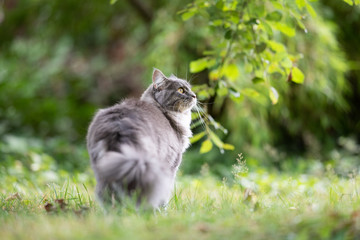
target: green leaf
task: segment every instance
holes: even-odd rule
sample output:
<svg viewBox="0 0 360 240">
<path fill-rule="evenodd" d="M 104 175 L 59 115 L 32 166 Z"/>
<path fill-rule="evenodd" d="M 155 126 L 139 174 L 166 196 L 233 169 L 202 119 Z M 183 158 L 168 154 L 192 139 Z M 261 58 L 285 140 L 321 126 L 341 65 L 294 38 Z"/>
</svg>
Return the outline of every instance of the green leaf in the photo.
<svg viewBox="0 0 360 240">
<path fill-rule="evenodd" d="M 260 95 L 256 90 L 249 88 L 245 88 L 240 92 L 249 97 L 255 98 L 259 96 Z"/>
<path fill-rule="evenodd" d="M 275 8 L 281 10 L 283 10 L 283 5 L 280 3 L 276 1 L 272 1 L 272 3 L 274 7 Z"/>
<path fill-rule="evenodd" d="M 258 44 L 257 44 L 255 48 L 256 52 L 259 53 L 263 52 L 266 48 L 267 44 L 266 46 L 266 43 L 262 42 Z"/>
<path fill-rule="evenodd" d="M 306 5 L 307 12 L 308 11 L 311 16 L 311 17 L 315 18 L 317 15 L 315 11 L 312 6 L 308 3 Z"/>
<path fill-rule="evenodd" d="M 223 148 L 223 144 L 224 144 L 220 139 L 214 132 L 210 130 L 210 132 L 209 130 L 211 140 L 212 140 L 217 147 L 222 148 Z"/>
<path fill-rule="evenodd" d="M 203 84 L 201 85 L 197 85 L 193 86 L 193 90 L 196 94 L 199 99 L 199 100 L 203 100 L 207 99 L 215 94 L 215 90 L 214 89 L 207 86 L 207 84 Z"/>
<path fill-rule="evenodd" d="M 246 73 L 251 73 L 253 71 L 253 67 L 252 64 L 248 63 L 246 63 L 244 68 Z"/>
<path fill-rule="evenodd" d="M 279 65 L 279 63 L 274 61 L 275 62 L 273 62 L 269 65 L 268 72 L 272 74 L 273 73 L 277 72 L 279 73 L 283 71 L 283 70 Z"/>
<path fill-rule="evenodd" d="M 221 26 L 223 24 L 223 20 L 219 19 L 212 21 L 211 25 L 212 24 L 214 26 Z"/>
<path fill-rule="evenodd" d="M 223 7 L 222 11 L 226 12 L 227 11 L 235 11 L 236 9 L 236 7 L 238 3 L 237 1 L 227 2 L 226 0 L 225 3 Z"/>
<path fill-rule="evenodd" d="M 192 144 L 198 141 L 205 136 L 206 132 L 204 131 L 205 132 L 201 132 L 197 134 L 196 134 L 190 139 L 190 143 Z"/>
<path fill-rule="evenodd" d="M 224 81 L 220 81 L 218 86 L 219 86 L 217 90 L 217 93 L 219 97 L 226 96 L 228 93 L 228 89 L 225 82 Z"/>
<path fill-rule="evenodd" d="M 270 79 L 273 81 L 276 81 L 282 79 L 283 79 L 284 75 L 283 74 L 281 70 L 281 72 L 279 71 L 274 71 L 276 72 L 272 72 L 270 75 Z"/>
<path fill-rule="evenodd" d="M 352 6 L 355 5 L 359 5 L 360 4 L 360 0 L 343 0 L 343 1 Z"/>
<path fill-rule="evenodd" d="M 271 26 L 265 21 L 262 21 L 261 23 L 263 27 L 267 33 L 270 37 L 273 35 L 273 31 Z"/>
<path fill-rule="evenodd" d="M 267 42 L 271 49 L 276 52 L 286 52 L 286 49 L 284 45 L 280 43 L 270 40 Z"/>
<path fill-rule="evenodd" d="M 222 141 L 214 132 L 210 130 L 209 133 L 210 133 L 210 137 L 211 139 L 218 148 L 228 150 L 233 150 L 235 149 L 233 145 L 224 143 Z"/>
<path fill-rule="evenodd" d="M 211 71 L 210 71 L 209 75 L 209 79 L 213 81 L 219 80 L 222 76 L 222 74 L 220 77 L 220 73 L 219 69 L 215 69 Z"/>
<path fill-rule="evenodd" d="M 232 38 L 232 30 L 229 30 L 225 33 L 224 38 L 228 40 Z"/>
<path fill-rule="evenodd" d="M 181 16 L 182 20 L 185 21 L 189 20 L 189 19 L 195 15 L 196 11 L 190 11 L 183 13 Z"/>
<path fill-rule="evenodd" d="M 200 152 L 201 154 L 209 152 L 212 148 L 213 146 L 212 142 L 208 139 L 203 142 L 202 143 L 200 150 Z"/>
<path fill-rule="evenodd" d="M 196 94 L 200 101 L 203 100 L 209 99 L 213 94 L 211 94 L 211 92 L 207 90 L 202 90 L 196 93 Z"/>
<path fill-rule="evenodd" d="M 237 66 L 234 64 L 228 64 L 223 67 L 223 73 L 229 80 L 233 81 L 237 80 L 238 76 L 239 78 L 240 73 Z"/>
<path fill-rule="evenodd" d="M 205 58 L 201 58 L 203 59 L 200 59 L 190 62 L 190 72 L 192 73 L 196 73 L 204 70 L 207 66 L 207 59 Z"/>
<path fill-rule="evenodd" d="M 284 34 L 290 37 L 296 36 L 295 35 L 295 29 L 283 23 L 279 22 L 277 22 L 274 26 L 276 29 L 280 31 Z"/>
<path fill-rule="evenodd" d="M 216 89 L 218 90 L 216 91 L 218 96 L 220 97 L 227 96 L 228 92 L 228 89 L 226 88 L 218 88 L 220 89 Z"/>
<path fill-rule="evenodd" d="M 280 64 L 285 68 L 289 69 L 291 68 L 293 64 L 289 57 L 285 57 L 281 62 Z"/>
<path fill-rule="evenodd" d="M 274 104 L 275 105 L 278 101 L 279 95 L 277 91 L 274 87 L 270 87 L 269 92 L 269 96 L 272 102 L 272 104 Z"/>
<path fill-rule="evenodd" d="M 266 96 L 261 94 L 257 91 L 251 88 L 244 88 L 243 90 L 242 88 L 241 94 L 259 103 L 260 104 L 265 105 L 267 102 L 268 101 Z"/>
<path fill-rule="evenodd" d="M 237 103 L 240 103 L 243 99 L 243 97 L 238 90 L 234 89 L 230 89 L 229 92 L 230 92 L 230 96 L 229 94 L 231 100 Z"/>
<path fill-rule="evenodd" d="M 256 84 L 261 83 L 265 81 L 263 78 L 258 77 L 254 77 L 252 80 L 253 83 Z"/>
<path fill-rule="evenodd" d="M 110 4 L 112 5 L 116 3 L 118 1 L 116 0 L 110 0 Z"/>
<path fill-rule="evenodd" d="M 224 4 L 223 0 L 218 0 L 220 1 L 217 1 L 216 5 L 215 3 L 216 8 L 220 9 L 221 11 L 223 9 L 224 5 Z"/>
<path fill-rule="evenodd" d="M 298 26 L 305 31 L 306 34 L 307 32 L 307 30 L 304 24 L 301 20 L 297 19 L 296 19 Z"/>
<path fill-rule="evenodd" d="M 306 3 L 306 1 L 304 0 L 296 0 L 296 4 L 299 9 L 301 10 L 305 7 Z"/>
<path fill-rule="evenodd" d="M 194 129 L 202 125 L 203 124 L 204 124 L 202 120 L 200 119 L 197 120 L 192 122 L 190 128 L 193 129 Z"/>
<path fill-rule="evenodd" d="M 234 150 L 235 148 L 233 145 L 226 143 L 223 144 L 223 149 L 228 150 Z"/>
<path fill-rule="evenodd" d="M 279 11 L 274 11 L 270 13 L 266 16 L 266 20 L 273 21 L 273 22 L 277 22 L 281 20 L 282 18 L 282 13 Z"/>
<path fill-rule="evenodd" d="M 304 81 L 304 75 L 303 73 L 299 68 L 295 67 L 292 70 L 292 78 L 291 80 L 296 83 L 302 84 Z"/>
<path fill-rule="evenodd" d="M 254 13 L 255 13 L 257 17 L 264 17 L 266 13 L 265 6 L 265 4 L 258 4 L 260 5 L 255 5 L 254 9 Z"/>
</svg>

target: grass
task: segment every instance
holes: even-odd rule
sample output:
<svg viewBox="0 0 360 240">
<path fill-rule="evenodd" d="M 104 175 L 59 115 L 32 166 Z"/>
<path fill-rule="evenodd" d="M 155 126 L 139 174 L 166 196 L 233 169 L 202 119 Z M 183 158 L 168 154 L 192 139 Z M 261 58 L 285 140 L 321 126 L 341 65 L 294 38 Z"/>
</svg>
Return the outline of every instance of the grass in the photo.
<svg viewBox="0 0 360 240">
<path fill-rule="evenodd" d="M 105 215 L 93 197 L 94 181 L 83 183 L 77 178 L 59 180 L 60 184 L 50 183 L 38 186 L 24 181 L 6 187 L 0 193 L 0 239 L 195 239 L 360 239 L 360 216 L 359 179 L 356 175 L 346 178 L 340 178 L 330 172 L 319 175 L 296 175 L 273 173 L 260 169 L 247 173 L 240 164 L 234 170 L 235 179 L 221 181 L 205 172 L 199 178 L 179 176 L 174 196 L 166 209 L 160 212 L 138 211 L 131 205 L 115 208 Z"/>
<path fill-rule="evenodd" d="M 339 177 L 330 166 L 325 167 L 315 164 L 311 171 L 297 171 L 299 173 L 276 172 L 252 166 L 250 171 L 240 154 L 237 164 L 233 166 L 233 178 L 221 181 L 210 174 L 207 166 L 203 167 L 200 177 L 179 176 L 174 194 L 166 210 L 158 212 L 137 210 L 131 202 L 124 206 L 112 208 L 106 215 L 93 197 L 95 183 L 91 171 L 71 176 L 66 172 L 57 170 L 50 157 L 33 153 L 29 155 L 33 159 L 26 165 L 19 161 L 10 161 L 14 164 L 0 168 L 0 181 L 2 185 L 0 192 L 0 239 L 152 239 L 337 239 L 360 239 L 360 216 L 359 177 L 354 173 L 345 177 Z"/>
</svg>

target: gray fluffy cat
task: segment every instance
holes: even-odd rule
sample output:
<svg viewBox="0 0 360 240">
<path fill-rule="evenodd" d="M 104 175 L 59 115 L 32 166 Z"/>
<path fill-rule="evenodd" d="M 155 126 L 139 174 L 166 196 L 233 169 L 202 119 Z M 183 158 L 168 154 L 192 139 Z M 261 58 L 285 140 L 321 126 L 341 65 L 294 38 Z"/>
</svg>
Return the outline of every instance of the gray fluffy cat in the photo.
<svg viewBox="0 0 360 240">
<path fill-rule="evenodd" d="M 154 69 L 152 78 L 153 82 L 142 95 L 140 100 L 128 99 L 114 106 L 98 111 L 89 127 L 87 138 L 87 146 L 94 172 L 97 180 L 96 195 L 103 202 L 109 202 L 114 199 L 119 200 L 126 196 L 136 196 L 139 203 L 144 202 L 155 208 L 166 205 L 170 198 L 174 185 L 175 176 L 182 159 L 182 154 L 189 145 L 189 139 L 192 135 L 190 128 L 191 116 L 191 110 L 196 104 L 196 96 L 192 91 L 189 83 L 172 75 L 167 78 L 159 69 Z"/>
</svg>

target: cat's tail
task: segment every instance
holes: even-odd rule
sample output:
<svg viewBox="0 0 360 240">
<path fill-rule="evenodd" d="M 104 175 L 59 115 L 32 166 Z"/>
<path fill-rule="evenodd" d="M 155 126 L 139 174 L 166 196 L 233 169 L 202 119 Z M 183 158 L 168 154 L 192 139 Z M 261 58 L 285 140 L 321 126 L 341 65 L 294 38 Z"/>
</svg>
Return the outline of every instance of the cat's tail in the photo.
<svg viewBox="0 0 360 240">
<path fill-rule="evenodd" d="M 150 157 L 146 157 L 131 146 L 122 146 L 121 152 L 109 151 L 103 153 L 93 166 L 96 170 L 98 183 L 97 190 L 96 189 L 98 197 L 102 199 L 106 193 L 106 188 L 112 194 L 116 194 L 117 196 L 130 195 L 134 193 L 139 194 L 139 198 L 141 201 L 145 201 L 153 207 L 156 208 L 166 204 L 169 200 L 173 187 L 174 179 L 169 170 L 162 166 L 163 164 Z"/>
</svg>

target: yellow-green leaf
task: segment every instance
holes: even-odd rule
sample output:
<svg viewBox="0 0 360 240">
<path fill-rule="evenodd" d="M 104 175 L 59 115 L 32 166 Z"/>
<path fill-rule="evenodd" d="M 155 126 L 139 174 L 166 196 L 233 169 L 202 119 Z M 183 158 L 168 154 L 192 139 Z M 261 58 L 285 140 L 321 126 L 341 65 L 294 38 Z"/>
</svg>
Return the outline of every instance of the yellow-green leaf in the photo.
<svg viewBox="0 0 360 240">
<path fill-rule="evenodd" d="M 225 143 L 223 143 L 221 139 L 212 131 L 210 129 L 209 134 L 210 132 L 210 137 L 213 142 L 218 148 L 228 150 L 233 150 L 235 149 L 233 145 Z"/>
<path fill-rule="evenodd" d="M 190 62 L 190 71 L 191 73 L 195 73 L 199 72 L 203 70 L 207 67 L 207 59 L 205 58 L 201 58 L 203 59 L 200 59 Z"/>
<path fill-rule="evenodd" d="M 257 97 L 260 95 L 256 90 L 249 88 L 245 88 L 243 89 L 242 89 L 241 93 L 242 93 L 247 96 L 250 97 L 256 98 Z"/>
<path fill-rule="evenodd" d="M 274 24 L 274 27 L 278 30 L 282 32 L 284 34 L 290 37 L 296 36 L 295 35 L 295 29 L 290 26 L 287 25 L 281 22 L 278 22 Z"/>
<path fill-rule="evenodd" d="M 266 81 L 262 78 L 258 77 L 254 77 L 252 80 L 252 81 L 254 84 L 261 83 L 265 82 Z"/>
<path fill-rule="evenodd" d="M 213 26 L 221 26 L 223 24 L 223 20 L 219 19 L 215 20 L 211 23 Z"/>
<path fill-rule="evenodd" d="M 299 9 L 302 10 L 306 4 L 305 0 L 296 0 L 296 4 Z"/>
<path fill-rule="evenodd" d="M 305 31 L 306 34 L 307 32 L 307 30 L 305 26 L 301 20 L 297 19 L 296 18 L 298 26 Z"/>
<path fill-rule="evenodd" d="M 213 69 L 215 70 L 210 71 L 209 75 L 209 79 L 215 81 L 219 79 L 220 77 L 221 79 L 220 73 L 218 69 Z"/>
<path fill-rule="evenodd" d="M 311 17 L 315 18 L 317 15 L 315 11 L 312 6 L 308 3 L 306 5 L 307 12 L 308 11 L 311 16 Z"/>
<path fill-rule="evenodd" d="M 190 72 L 195 73 L 200 72 L 205 69 L 214 66 L 216 64 L 216 60 L 212 58 L 210 58 L 206 57 L 208 58 L 203 58 L 190 62 Z"/>
<path fill-rule="evenodd" d="M 266 20 L 277 22 L 281 20 L 282 18 L 282 13 L 279 11 L 274 11 L 270 13 L 266 16 Z"/>
<path fill-rule="evenodd" d="M 239 91 L 235 89 L 231 89 L 229 90 L 230 94 L 230 99 L 237 103 L 239 103 L 244 99 L 243 96 L 244 95 L 241 95 Z"/>
<path fill-rule="evenodd" d="M 278 52 L 285 52 L 286 50 L 285 46 L 282 44 L 271 40 L 270 39 L 267 43 L 273 51 Z"/>
<path fill-rule="evenodd" d="M 345 2 L 352 6 L 355 5 L 359 5 L 360 4 L 360 0 L 344 0 Z"/>
<path fill-rule="evenodd" d="M 275 8 L 281 10 L 283 9 L 283 7 L 281 3 L 274 1 L 272 1 L 272 3 L 274 7 Z"/>
<path fill-rule="evenodd" d="M 229 91 L 228 92 L 228 88 L 224 87 L 221 87 L 216 90 L 218 91 L 216 91 L 218 96 L 220 97 L 227 96 Z"/>
<path fill-rule="evenodd" d="M 228 150 L 234 150 L 235 148 L 233 145 L 226 143 L 223 144 L 223 149 Z"/>
<path fill-rule="evenodd" d="M 220 148 L 223 148 L 223 143 L 220 139 L 215 133 L 210 130 L 210 132 L 209 130 L 210 136 L 215 145 Z"/>
<path fill-rule="evenodd" d="M 190 143 L 192 144 L 198 141 L 203 137 L 205 136 L 206 132 L 204 131 L 205 132 L 201 132 L 197 134 L 196 134 L 190 139 Z"/>
<path fill-rule="evenodd" d="M 293 64 L 289 57 L 285 57 L 281 62 L 282 63 L 280 63 L 282 67 L 283 65 L 283 67 L 288 69 L 292 67 Z"/>
<path fill-rule="evenodd" d="M 187 21 L 188 20 L 195 15 L 196 11 L 191 10 L 186 12 L 182 14 L 181 13 L 181 17 L 183 21 Z"/>
<path fill-rule="evenodd" d="M 208 139 L 204 141 L 204 143 L 203 141 L 200 149 L 200 153 L 205 153 L 209 152 L 212 148 L 213 146 L 212 142 Z"/>
<path fill-rule="evenodd" d="M 240 73 L 237 66 L 234 64 L 228 64 L 230 65 L 225 65 L 223 69 L 223 73 L 229 80 L 234 81 L 239 77 Z"/>
<path fill-rule="evenodd" d="M 299 68 L 295 67 L 292 70 L 292 81 L 296 83 L 302 84 L 304 81 L 304 75 L 303 73 Z"/>
</svg>

